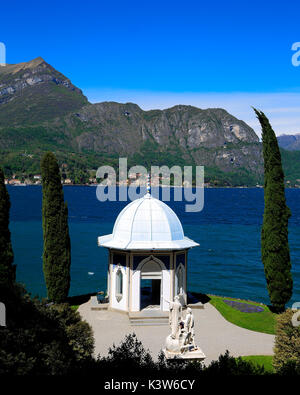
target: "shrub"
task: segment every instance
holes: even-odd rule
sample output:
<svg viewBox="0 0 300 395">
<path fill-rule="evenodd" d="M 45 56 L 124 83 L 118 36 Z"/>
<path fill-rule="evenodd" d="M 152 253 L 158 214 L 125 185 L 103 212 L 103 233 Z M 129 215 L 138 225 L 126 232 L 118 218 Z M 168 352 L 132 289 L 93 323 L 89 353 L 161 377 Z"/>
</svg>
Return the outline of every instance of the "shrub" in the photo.
<svg viewBox="0 0 300 395">
<path fill-rule="evenodd" d="M 224 354 L 219 356 L 218 360 L 212 362 L 209 366 L 205 367 L 202 363 L 197 361 L 179 360 L 175 362 L 174 360 L 167 360 L 162 352 L 159 354 L 157 362 L 153 361 L 151 355 L 137 338 L 135 334 L 131 334 L 126 336 L 120 345 L 110 348 L 108 357 L 104 358 L 99 357 L 92 367 L 87 373 L 94 376 L 99 370 L 106 376 L 116 376 L 116 372 L 123 377 L 155 377 L 172 379 L 184 378 L 188 377 L 189 379 L 210 376 L 219 376 L 260 375 L 267 374 L 263 366 L 257 366 L 251 362 L 230 356 L 228 351 Z"/>
<path fill-rule="evenodd" d="M 137 371 L 144 370 L 155 369 L 155 364 L 153 360 L 149 351 L 144 348 L 142 344 L 137 338 L 135 334 L 128 334 L 119 346 L 114 345 L 109 349 L 108 356 L 101 359 L 99 357 L 99 360 L 103 365 L 109 369 L 110 366 L 117 370 L 120 369 L 125 369 L 132 372 Z"/>
<path fill-rule="evenodd" d="M 67 305 L 47 305 L 36 299 L 31 299 L 24 289 L 17 285 L 5 295 L 5 303 L 7 307 L 7 327 L 0 327 L 0 375 L 63 375 L 70 374 L 75 368 L 79 370 L 81 365 L 92 360 L 93 342 L 92 331 L 88 324 L 80 320 L 80 316 Z"/>
<path fill-rule="evenodd" d="M 94 344 L 93 333 L 92 329 L 87 322 L 81 320 L 80 314 L 76 311 L 72 309 L 67 303 L 63 304 L 53 305 L 49 308 L 48 314 L 58 323 L 61 330 L 65 332 L 69 344 L 74 352 L 75 359 L 78 361 L 81 361 L 91 356 L 94 350 Z"/>
<path fill-rule="evenodd" d="M 258 366 L 249 361 L 246 361 L 241 358 L 235 358 L 229 355 L 228 350 L 224 355 L 220 355 L 217 361 L 212 361 L 210 365 L 204 369 L 204 376 L 238 376 L 261 375 L 266 374 L 265 370 L 263 366 Z"/>
<path fill-rule="evenodd" d="M 275 369 L 278 373 L 287 371 L 287 369 L 291 369 L 292 364 L 296 370 L 298 364 L 300 370 L 300 326 L 294 327 L 291 320 L 294 313 L 290 308 L 277 317 L 276 332 L 273 364 Z"/>
</svg>

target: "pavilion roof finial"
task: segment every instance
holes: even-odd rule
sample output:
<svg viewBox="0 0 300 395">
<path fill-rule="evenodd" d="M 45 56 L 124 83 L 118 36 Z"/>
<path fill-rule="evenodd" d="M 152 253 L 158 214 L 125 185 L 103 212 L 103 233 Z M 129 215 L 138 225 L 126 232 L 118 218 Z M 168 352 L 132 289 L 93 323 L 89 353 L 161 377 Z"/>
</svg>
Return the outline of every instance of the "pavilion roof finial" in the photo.
<svg viewBox="0 0 300 395">
<path fill-rule="evenodd" d="M 151 178 L 149 173 L 148 172 L 147 179 L 147 194 L 150 194 L 151 190 L 151 180 L 150 182 Z"/>
</svg>

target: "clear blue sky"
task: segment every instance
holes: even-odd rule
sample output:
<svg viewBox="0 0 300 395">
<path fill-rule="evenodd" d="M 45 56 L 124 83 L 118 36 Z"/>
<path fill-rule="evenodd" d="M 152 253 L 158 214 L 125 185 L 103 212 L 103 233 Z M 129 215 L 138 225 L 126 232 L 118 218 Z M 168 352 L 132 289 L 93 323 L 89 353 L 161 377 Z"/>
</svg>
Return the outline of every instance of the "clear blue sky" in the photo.
<svg viewBox="0 0 300 395">
<path fill-rule="evenodd" d="M 78 2 L 62 1 L 46 1 L 6 2 L 1 4 L 0 41 L 7 45 L 7 63 L 22 62 L 40 56 L 70 78 L 72 82 L 84 90 L 91 100 L 109 99 L 111 91 L 112 99 L 125 93 L 130 100 L 130 92 L 149 92 L 154 95 L 154 105 L 160 93 L 165 96 L 185 94 L 222 93 L 240 92 L 250 94 L 268 94 L 278 92 L 300 92 L 300 67 L 293 67 L 291 61 L 291 45 L 300 40 L 299 20 L 300 10 L 299 1 L 217 1 L 211 2 L 187 1 L 89 1 Z M 133 94 L 132 99 L 137 98 L 138 94 Z M 290 107 L 297 106 L 291 102 Z"/>
</svg>

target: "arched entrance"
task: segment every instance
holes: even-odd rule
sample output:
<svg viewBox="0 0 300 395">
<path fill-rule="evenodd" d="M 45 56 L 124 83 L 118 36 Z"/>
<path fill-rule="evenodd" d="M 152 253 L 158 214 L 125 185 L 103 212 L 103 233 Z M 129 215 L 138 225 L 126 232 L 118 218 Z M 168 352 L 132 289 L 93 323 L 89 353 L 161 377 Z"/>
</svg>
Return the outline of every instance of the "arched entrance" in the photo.
<svg viewBox="0 0 300 395">
<path fill-rule="evenodd" d="M 134 312 L 140 311 L 148 306 L 156 306 L 155 309 L 158 308 L 163 311 L 169 311 L 170 291 L 170 271 L 161 260 L 151 254 L 150 256 L 142 260 L 132 274 L 131 283 L 131 294 L 130 301 L 131 311 Z M 145 301 L 144 295 L 149 294 Z M 145 293 L 142 288 L 148 288 Z M 142 295 L 144 300 L 142 301 Z"/>
<path fill-rule="evenodd" d="M 150 260 L 143 265 L 141 269 L 140 284 L 140 295 L 141 310 L 147 308 L 161 308 L 162 283 L 162 271 L 161 267 L 158 263 L 153 260 Z"/>
</svg>

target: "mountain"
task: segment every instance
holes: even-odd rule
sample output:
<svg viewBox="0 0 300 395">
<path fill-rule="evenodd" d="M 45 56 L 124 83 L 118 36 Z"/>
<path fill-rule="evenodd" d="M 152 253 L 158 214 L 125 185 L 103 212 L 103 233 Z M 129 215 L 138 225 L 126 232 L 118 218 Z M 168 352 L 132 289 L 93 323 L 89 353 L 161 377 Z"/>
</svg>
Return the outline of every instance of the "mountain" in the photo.
<svg viewBox="0 0 300 395">
<path fill-rule="evenodd" d="M 104 164 L 117 165 L 119 156 L 128 157 L 128 166 L 136 164 L 145 165 L 205 165 L 206 180 L 220 185 L 254 185 L 262 182 L 263 166 L 261 144 L 253 129 L 221 108 L 200 109 L 192 106 L 178 105 L 168 109 L 144 111 L 136 104 L 108 102 L 91 104 L 83 94 L 70 80 L 47 63 L 40 57 L 29 62 L 0 67 L 0 162 L 9 176 L 14 173 L 26 176 L 39 171 L 39 163 L 42 153 L 47 150 L 53 150 L 64 165 L 66 175 L 76 179 L 75 174 L 81 174 L 80 179 L 87 178 L 87 169 L 95 169 Z"/>
<path fill-rule="evenodd" d="M 29 62 L 3 66 L 0 67 L 0 127 L 30 124 L 50 120 L 56 117 L 60 117 L 70 112 L 78 109 L 87 103 L 87 99 L 78 88 L 73 85 L 68 78 L 56 70 L 39 57 Z"/>
<path fill-rule="evenodd" d="M 284 134 L 277 137 L 277 138 L 279 146 L 287 150 L 292 151 L 300 150 L 300 134 L 290 135 L 286 135 Z"/>
<path fill-rule="evenodd" d="M 123 104 L 111 102 L 107 102 L 85 106 L 74 114 L 69 114 L 64 120 L 70 130 L 77 131 L 72 144 L 80 152 L 89 151 L 126 156 L 135 155 L 137 163 L 146 159 L 147 146 L 151 145 L 150 157 L 155 161 L 157 154 L 164 152 L 177 157 L 174 162 L 182 160 L 186 163 L 215 166 L 224 171 L 243 168 L 256 172 L 260 170 L 261 162 L 261 156 L 258 138 L 252 129 L 243 122 L 238 120 L 222 109 L 211 109 L 203 110 L 189 106 L 177 106 L 164 110 L 144 111 L 135 104 L 129 103 Z"/>
</svg>

